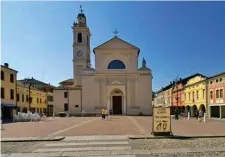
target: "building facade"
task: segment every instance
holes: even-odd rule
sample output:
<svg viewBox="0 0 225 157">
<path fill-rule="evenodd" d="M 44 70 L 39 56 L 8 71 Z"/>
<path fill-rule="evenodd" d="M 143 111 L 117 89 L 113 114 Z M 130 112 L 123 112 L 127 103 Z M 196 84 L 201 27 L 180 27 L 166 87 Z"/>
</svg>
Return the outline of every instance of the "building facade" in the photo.
<svg viewBox="0 0 225 157">
<path fill-rule="evenodd" d="M 47 113 L 47 93 L 42 90 L 35 88 L 35 86 L 30 87 L 30 90 L 28 86 L 28 85 L 24 83 L 21 81 L 17 81 L 17 104 L 18 112 L 22 112 L 27 113 L 28 110 L 29 112 L 29 108 L 30 106 L 30 111 L 34 113 L 35 112 L 40 114 Z M 30 96 L 30 105 L 29 102 L 29 94 Z M 30 91 L 30 95 L 29 93 Z"/>
<path fill-rule="evenodd" d="M 173 84 L 171 81 L 170 84 L 165 87 L 164 87 L 160 90 L 157 92 L 157 94 L 156 98 L 157 104 L 156 106 L 161 107 L 168 107 L 172 106 L 172 90 Z"/>
<path fill-rule="evenodd" d="M 218 74 L 214 76 L 208 78 L 207 81 L 207 88 L 208 86 L 207 93 L 208 97 L 207 102 L 208 106 L 207 106 L 209 113 L 208 111 L 208 116 L 211 117 L 221 118 L 225 118 L 225 82 L 225 72 Z"/>
<path fill-rule="evenodd" d="M 53 114 L 53 98 L 54 100 L 53 95 L 53 91 L 55 87 L 55 86 L 50 85 L 50 83 L 48 84 L 41 81 L 37 80 L 32 77 L 32 78 L 25 79 L 23 80 L 18 80 L 25 85 L 30 85 L 30 86 L 35 88 L 32 88 L 43 92 L 41 95 L 46 95 L 47 92 L 47 110 L 45 106 L 42 106 L 39 110 L 40 112 L 40 109 L 43 113 L 43 107 L 45 111 L 46 110 L 44 113 L 48 116 L 52 116 Z M 40 106 L 40 103 L 36 104 Z M 38 109 L 40 107 L 34 107 Z"/>
<path fill-rule="evenodd" d="M 8 63 L 3 64 L 5 65 L 1 65 L 1 111 L 3 123 L 5 121 L 9 121 L 13 120 L 13 113 L 15 113 L 17 104 L 16 103 L 16 88 L 17 84 L 16 79 L 17 81 L 17 71 L 9 67 Z"/>
<path fill-rule="evenodd" d="M 183 87 L 185 83 L 185 79 L 182 80 L 181 77 L 180 79 L 173 82 L 172 93 L 172 111 L 173 113 L 175 109 L 179 110 L 179 112 L 184 112 L 185 108 L 184 99 L 182 98 L 183 92 Z"/>
<path fill-rule="evenodd" d="M 115 114 L 136 115 L 141 114 L 152 115 L 152 74 L 150 69 L 146 65 L 146 61 L 143 59 L 141 68 L 138 68 L 138 60 L 140 49 L 133 45 L 119 38 L 115 35 L 113 38 L 97 47 L 93 50 L 95 57 L 95 68 L 91 68 L 90 57 L 91 50 L 90 47 L 90 40 L 91 34 L 86 22 L 86 17 L 82 12 L 77 15 L 77 20 L 72 27 L 73 31 L 73 63 L 74 75 L 72 81 L 71 79 L 61 82 L 60 86 L 54 90 L 54 103 L 56 115 L 60 112 L 66 112 L 71 114 L 82 113 L 80 112 L 90 113 L 97 112 L 99 113 L 101 108 L 105 108 Z"/>
<path fill-rule="evenodd" d="M 184 95 L 186 110 L 186 112 L 189 111 L 193 117 L 195 114 L 196 109 L 201 110 L 205 113 L 206 111 L 206 81 L 207 77 L 203 75 L 198 75 L 194 77 L 187 81 L 187 83 L 184 87 Z"/>
<path fill-rule="evenodd" d="M 165 101 L 163 87 L 162 89 L 156 92 L 155 102 L 154 106 L 157 107 L 163 107 L 165 105 Z"/>
</svg>

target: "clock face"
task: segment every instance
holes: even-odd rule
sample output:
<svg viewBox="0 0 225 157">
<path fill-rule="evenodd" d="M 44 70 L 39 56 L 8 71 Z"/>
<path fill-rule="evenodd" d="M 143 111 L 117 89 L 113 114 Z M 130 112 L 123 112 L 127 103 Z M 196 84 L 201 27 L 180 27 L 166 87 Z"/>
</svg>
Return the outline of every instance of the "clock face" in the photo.
<svg viewBox="0 0 225 157">
<path fill-rule="evenodd" d="M 84 54 L 80 51 L 78 51 L 77 54 L 78 57 L 80 57 Z"/>
</svg>

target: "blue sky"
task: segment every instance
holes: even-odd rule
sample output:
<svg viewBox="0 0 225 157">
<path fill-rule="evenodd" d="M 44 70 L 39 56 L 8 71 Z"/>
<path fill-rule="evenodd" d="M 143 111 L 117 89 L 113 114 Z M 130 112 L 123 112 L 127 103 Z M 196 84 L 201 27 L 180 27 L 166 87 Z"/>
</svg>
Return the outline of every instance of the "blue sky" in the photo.
<svg viewBox="0 0 225 157">
<path fill-rule="evenodd" d="M 124 40 L 140 48 L 139 67 L 144 56 L 147 62 L 147 66 L 151 68 L 153 73 L 153 90 L 155 91 L 168 84 L 171 80 L 175 79 L 177 74 L 182 78 L 198 72 L 208 76 L 225 71 L 225 2 L 78 2 L 39 2 L 2 2 L 2 30 L 2 37 L 1 64 L 7 62 L 11 68 L 18 70 L 18 79 L 22 79 L 26 77 L 33 77 L 39 80 L 56 85 L 61 81 L 73 77 L 72 60 L 72 31 L 71 27 L 79 11 L 79 5 L 83 5 L 84 12 L 87 18 L 88 25 L 91 31 L 91 49 L 114 37 L 113 36 L 113 31 L 117 28 L 119 32 L 119 37 Z M 92 64 L 94 67 L 94 55 L 92 52 Z"/>
</svg>

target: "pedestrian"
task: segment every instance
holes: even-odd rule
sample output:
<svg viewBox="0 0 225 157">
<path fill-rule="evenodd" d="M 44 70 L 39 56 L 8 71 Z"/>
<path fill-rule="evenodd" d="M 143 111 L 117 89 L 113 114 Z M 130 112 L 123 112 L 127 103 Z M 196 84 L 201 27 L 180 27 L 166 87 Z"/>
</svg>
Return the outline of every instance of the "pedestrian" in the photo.
<svg viewBox="0 0 225 157">
<path fill-rule="evenodd" d="M 199 121 L 201 121 L 203 116 L 203 111 L 201 109 L 199 112 Z"/>
<path fill-rule="evenodd" d="M 179 110 L 175 109 L 175 120 L 178 120 L 178 111 Z"/>
<path fill-rule="evenodd" d="M 105 119 L 108 119 L 108 112 L 106 108 L 105 111 Z"/>
<path fill-rule="evenodd" d="M 198 119 L 199 115 L 199 112 L 197 108 L 195 112 L 196 119 Z"/>
<path fill-rule="evenodd" d="M 102 119 L 105 119 L 105 109 L 103 108 L 101 112 L 102 116 Z"/>
</svg>

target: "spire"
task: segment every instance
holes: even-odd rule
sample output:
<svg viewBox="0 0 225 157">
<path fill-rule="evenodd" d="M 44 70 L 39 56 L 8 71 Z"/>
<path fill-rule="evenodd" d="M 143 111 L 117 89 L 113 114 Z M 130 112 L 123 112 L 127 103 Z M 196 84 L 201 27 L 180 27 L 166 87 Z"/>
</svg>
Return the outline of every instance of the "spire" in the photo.
<svg viewBox="0 0 225 157">
<path fill-rule="evenodd" d="M 84 10 L 82 9 L 82 5 L 80 5 L 80 11 L 82 14 Z"/>
<path fill-rule="evenodd" d="M 86 26 L 86 17 L 84 13 L 82 12 L 85 10 L 82 9 L 82 5 L 80 5 L 80 11 L 77 16 L 77 21 L 73 23 L 73 26 L 82 26 L 80 27 Z"/>
</svg>

